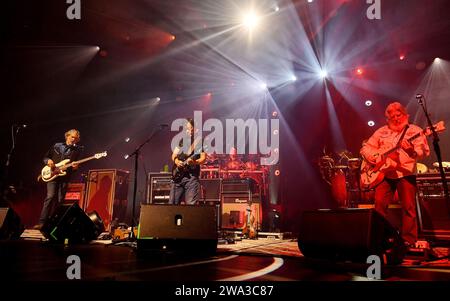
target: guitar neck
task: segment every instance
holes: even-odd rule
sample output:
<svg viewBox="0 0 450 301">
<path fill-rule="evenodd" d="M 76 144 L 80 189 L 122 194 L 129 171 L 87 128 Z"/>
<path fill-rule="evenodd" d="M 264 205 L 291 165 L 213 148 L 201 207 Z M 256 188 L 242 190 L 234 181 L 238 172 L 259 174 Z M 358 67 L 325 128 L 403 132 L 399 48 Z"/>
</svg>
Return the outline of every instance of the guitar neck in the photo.
<svg viewBox="0 0 450 301">
<path fill-rule="evenodd" d="M 82 159 L 78 161 L 75 161 L 70 163 L 71 165 L 76 164 L 80 164 L 93 159 L 95 158 L 95 155 L 93 156 Z"/>
<path fill-rule="evenodd" d="M 389 150 L 382 154 L 383 158 L 387 157 L 388 155 L 402 147 L 399 145 L 398 145 L 393 148 Z M 411 143 L 414 140 L 419 137 L 422 133 L 422 131 L 420 132 L 415 134 L 409 138 L 406 140 Z"/>
</svg>

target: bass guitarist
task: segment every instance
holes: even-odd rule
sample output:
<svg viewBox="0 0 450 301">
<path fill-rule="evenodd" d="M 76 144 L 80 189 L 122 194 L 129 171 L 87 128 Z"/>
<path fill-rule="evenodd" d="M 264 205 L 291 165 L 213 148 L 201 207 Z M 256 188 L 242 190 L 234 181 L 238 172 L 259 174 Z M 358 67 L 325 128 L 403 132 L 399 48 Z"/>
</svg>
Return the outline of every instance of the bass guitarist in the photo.
<svg viewBox="0 0 450 301">
<path fill-rule="evenodd" d="M 172 178 L 169 202 L 171 204 L 179 204 L 184 196 L 185 204 L 192 205 L 198 203 L 200 196 L 200 183 L 199 179 L 200 171 L 200 165 L 206 161 L 206 154 L 203 149 L 201 137 L 195 137 L 194 119 L 186 119 L 186 122 L 184 126 L 185 136 L 173 151 L 171 158 L 174 163 L 172 173 Z"/>
<path fill-rule="evenodd" d="M 420 127 L 409 123 L 409 116 L 405 107 L 398 102 L 393 102 L 386 107 L 385 116 L 387 119 L 387 125 L 381 127 L 364 143 L 360 152 L 367 164 L 374 166 L 382 160 L 384 168 L 379 170 L 383 179 L 375 188 L 375 209 L 386 218 L 388 206 L 397 190 L 399 200 L 402 210 L 401 234 L 406 246 L 414 245 L 418 237 L 418 226 L 416 216 L 416 205 L 415 201 L 416 187 L 416 162 L 431 153 L 425 136 Z M 414 140 L 408 139 L 415 135 L 418 135 Z M 388 152 L 388 150 L 398 148 L 392 152 Z M 361 173 L 366 172 L 362 167 Z M 384 157 L 381 155 L 389 153 Z"/>
<path fill-rule="evenodd" d="M 38 224 L 32 227 L 37 230 L 41 230 L 43 225 L 59 205 L 63 202 L 72 171 L 79 167 L 75 163 L 72 167 L 67 169 L 67 174 L 63 176 L 57 177 L 47 183 L 47 193 L 40 216 Z M 57 143 L 52 146 L 45 155 L 44 160 L 44 164 L 54 169 L 56 164 L 66 159 L 70 159 L 72 161 L 76 161 L 79 157 L 83 148 L 77 144 L 80 140 L 80 132 L 74 128 L 65 133 L 65 143 Z"/>
</svg>

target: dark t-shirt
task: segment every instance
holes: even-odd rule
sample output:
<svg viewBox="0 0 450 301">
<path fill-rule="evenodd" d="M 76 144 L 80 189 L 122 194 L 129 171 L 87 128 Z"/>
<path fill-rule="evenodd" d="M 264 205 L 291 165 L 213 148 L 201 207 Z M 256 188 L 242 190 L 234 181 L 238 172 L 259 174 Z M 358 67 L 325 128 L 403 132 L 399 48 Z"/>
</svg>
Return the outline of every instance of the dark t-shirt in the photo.
<svg viewBox="0 0 450 301">
<path fill-rule="evenodd" d="M 194 147 L 194 151 L 190 153 L 187 154 L 183 152 L 183 140 L 180 141 L 179 146 L 179 147 L 181 151 L 177 156 L 176 158 L 182 161 L 185 161 L 192 154 L 191 158 L 195 160 L 199 159 L 200 157 L 201 152 L 203 152 L 203 147 L 201 141 L 203 140 L 199 139 L 197 140 L 199 140 Z M 188 174 L 194 176 L 199 177 L 200 173 L 200 165 L 196 164 L 192 165 L 187 166 L 187 170 Z"/>
</svg>

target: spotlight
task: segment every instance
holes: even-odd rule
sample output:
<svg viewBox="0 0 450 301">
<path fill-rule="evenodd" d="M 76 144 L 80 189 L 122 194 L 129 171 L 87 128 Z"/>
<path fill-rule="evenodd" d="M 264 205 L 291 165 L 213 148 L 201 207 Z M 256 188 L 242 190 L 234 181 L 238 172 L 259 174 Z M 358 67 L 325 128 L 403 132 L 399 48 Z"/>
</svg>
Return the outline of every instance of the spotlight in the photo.
<svg viewBox="0 0 450 301">
<path fill-rule="evenodd" d="M 276 169 L 274 173 L 275 175 L 276 176 L 280 176 L 280 170 L 278 169 L 277 170 Z"/>
<path fill-rule="evenodd" d="M 156 102 L 159 102 L 161 99 L 158 97 L 156 97 L 155 101 L 156 99 Z"/>
<path fill-rule="evenodd" d="M 267 89 L 267 84 L 265 83 L 260 83 L 260 88 L 263 89 Z"/>
<path fill-rule="evenodd" d="M 278 135 L 279 131 L 275 129 L 274 131 L 273 129 L 273 135 Z"/>
<path fill-rule="evenodd" d="M 244 25 L 247 29 L 251 30 L 256 27 L 259 22 L 259 17 L 252 11 L 244 15 L 242 19 L 242 25 Z"/>
<path fill-rule="evenodd" d="M 123 140 L 127 143 L 131 140 L 130 137 L 127 137 Z"/>
<path fill-rule="evenodd" d="M 356 72 L 358 75 L 362 75 L 364 72 L 365 71 L 361 68 L 357 68 L 356 71 Z"/>
<path fill-rule="evenodd" d="M 373 127 L 375 124 L 375 122 L 371 120 L 370 121 L 369 120 L 367 124 L 369 125 L 367 126 Z"/>
<path fill-rule="evenodd" d="M 308 3 L 312 3 L 314 1 L 312 0 L 307 0 Z"/>
<path fill-rule="evenodd" d="M 319 76 L 323 79 L 327 78 L 328 74 L 327 70 L 323 69 L 319 72 Z"/>
<path fill-rule="evenodd" d="M 125 154 L 124 157 L 125 161 L 126 160 L 130 157 L 128 154 Z"/>
<path fill-rule="evenodd" d="M 170 38 L 172 41 L 176 39 L 176 36 L 175 35 L 171 35 Z"/>
<path fill-rule="evenodd" d="M 370 100 L 366 100 L 365 103 L 366 106 L 368 107 L 372 105 L 374 103 Z"/>
<path fill-rule="evenodd" d="M 437 56 L 434 60 L 434 64 L 435 63 L 439 64 L 441 61 L 442 60 L 438 57 Z"/>
<path fill-rule="evenodd" d="M 98 47 L 97 45 L 95 48 L 96 51 L 99 51 L 100 49 L 99 45 Z"/>
<path fill-rule="evenodd" d="M 273 9 L 274 9 L 275 12 L 278 12 L 279 10 L 279 6 L 277 5 L 275 5 Z"/>
<path fill-rule="evenodd" d="M 296 81 L 297 79 L 298 78 L 294 75 L 293 74 L 290 78 L 291 81 Z"/>
<path fill-rule="evenodd" d="M 399 59 L 403 61 L 405 59 L 405 55 L 401 54 L 399 57 Z"/>
<path fill-rule="evenodd" d="M 272 117 L 277 117 L 278 116 L 278 112 L 277 111 L 273 111 L 272 113 Z"/>
</svg>

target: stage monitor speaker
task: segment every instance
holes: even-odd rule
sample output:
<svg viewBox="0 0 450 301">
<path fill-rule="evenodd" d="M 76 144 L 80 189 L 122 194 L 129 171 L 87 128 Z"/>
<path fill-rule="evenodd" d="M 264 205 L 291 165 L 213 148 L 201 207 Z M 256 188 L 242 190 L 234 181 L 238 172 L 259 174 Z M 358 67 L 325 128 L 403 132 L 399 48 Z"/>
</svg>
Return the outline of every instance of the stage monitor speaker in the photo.
<svg viewBox="0 0 450 301">
<path fill-rule="evenodd" d="M 331 260 L 343 261 L 366 262 L 368 256 L 373 255 L 378 255 L 383 262 L 390 264 L 398 264 L 402 262 L 405 251 L 402 240 L 398 232 L 377 212 L 373 209 L 340 209 L 336 210 L 327 210 L 307 211 L 303 213 L 300 223 L 298 242 L 299 249 L 305 257 L 321 258 Z"/>
<path fill-rule="evenodd" d="M 177 205 L 151 204 L 141 206 L 141 210 L 137 243 L 137 248 L 141 251 L 145 250 L 156 251 L 178 252 L 195 254 L 210 255 L 215 253 L 217 248 L 218 239 L 216 210 L 215 206 L 203 205 Z"/>
<path fill-rule="evenodd" d="M 104 223 L 105 228 L 108 232 L 113 221 L 116 223 L 120 223 L 125 221 L 126 212 L 128 201 L 127 203 L 129 180 L 129 172 L 127 171 L 112 169 L 101 169 L 97 170 L 89 170 L 88 177 L 87 192 L 85 210 L 87 212 L 97 211 Z"/>
<path fill-rule="evenodd" d="M 55 242 L 64 242 L 66 238 L 71 243 L 79 243 L 88 242 L 97 238 L 104 230 L 104 226 L 102 221 L 98 214 L 95 211 L 87 215 L 76 203 L 73 204 L 64 204 L 58 207 L 48 220 L 45 222 L 41 231 L 48 240 Z"/>
<path fill-rule="evenodd" d="M 18 239 L 24 230 L 22 223 L 21 225 L 20 217 L 10 208 L 6 207 L 4 208 L 0 208 L 0 239 L 4 240 L 13 239 Z"/>
</svg>

